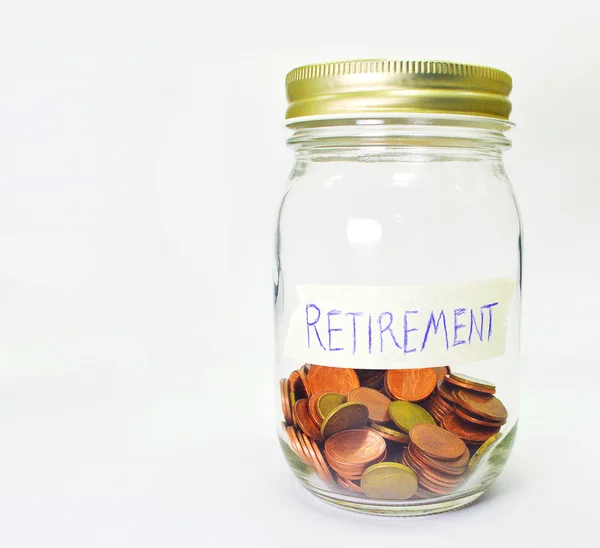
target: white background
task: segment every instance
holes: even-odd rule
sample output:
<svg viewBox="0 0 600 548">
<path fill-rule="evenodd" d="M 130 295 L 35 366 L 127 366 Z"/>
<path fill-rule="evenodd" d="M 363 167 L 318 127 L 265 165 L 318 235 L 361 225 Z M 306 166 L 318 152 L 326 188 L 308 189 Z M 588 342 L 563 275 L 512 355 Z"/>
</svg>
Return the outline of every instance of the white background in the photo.
<svg viewBox="0 0 600 548">
<path fill-rule="evenodd" d="M 0 547 L 45 547 L 377 546 L 522 546 L 597 546 L 599 423 L 597 342 L 599 337 L 600 137 L 600 10 L 572 0 L 554 11 L 551 3 L 525 2 L 266 2 L 4 0 L 0 5 Z M 390 522 L 343 515 L 309 502 L 286 467 L 274 435 L 271 312 L 271 244 L 275 210 L 293 157 L 284 142 L 284 73 L 299 64 L 362 57 L 450 60 L 495 65 L 514 76 L 513 147 L 505 161 L 521 204 L 525 233 L 522 418 L 518 442 L 504 474 L 483 501 L 466 510 L 436 517 Z"/>
</svg>

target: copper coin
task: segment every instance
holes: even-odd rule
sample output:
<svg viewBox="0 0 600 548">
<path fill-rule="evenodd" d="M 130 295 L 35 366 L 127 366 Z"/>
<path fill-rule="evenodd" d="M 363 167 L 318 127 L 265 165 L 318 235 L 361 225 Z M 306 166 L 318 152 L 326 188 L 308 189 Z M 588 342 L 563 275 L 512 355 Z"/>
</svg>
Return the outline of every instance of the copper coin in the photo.
<svg viewBox="0 0 600 548">
<path fill-rule="evenodd" d="M 445 400 L 450 404 L 454 404 L 454 398 L 452 390 L 454 388 L 443 380 L 437 381 L 437 389 L 436 393 L 438 394 Z"/>
<path fill-rule="evenodd" d="M 388 370 L 386 374 L 385 381 L 386 389 L 393 399 L 413 402 L 420 401 L 428 397 L 432 393 L 436 386 L 436 375 L 434 370 L 430 368 L 412 369 Z"/>
<path fill-rule="evenodd" d="M 353 474 L 341 469 L 335 468 L 332 467 L 338 477 L 342 477 L 350 481 L 359 481 L 362 476 L 363 472 L 363 468 L 357 473 Z"/>
<path fill-rule="evenodd" d="M 326 462 L 323 454 L 316 442 L 308 438 L 307 439 L 311 445 L 313 450 L 326 478 L 326 483 L 333 483 L 334 481 L 333 477 Z"/>
<path fill-rule="evenodd" d="M 454 410 L 454 406 L 445 399 L 436 391 L 433 395 L 431 399 L 432 403 L 441 409 L 450 412 Z"/>
<path fill-rule="evenodd" d="M 422 403 L 421 405 L 428 408 L 436 409 L 441 412 L 449 412 L 453 411 L 453 407 L 436 393 L 434 393 L 427 401 Z"/>
<path fill-rule="evenodd" d="M 361 403 L 367 406 L 369 415 L 368 416 L 369 420 L 378 423 L 385 423 L 391 420 L 388 410 L 390 405 L 392 402 L 388 397 L 374 389 L 365 387 L 360 387 L 352 390 L 348 393 L 347 401 L 352 402 L 356 402 Z"/>
<path fill-rule="evenodd" d="M 361 467 L 365 467 L 379 460 L 386 452 L 386 445 L 384 439 L 372 430 L 362 429 L 340 431 L 325 441 L 325 455 L 328 462 L 342 463 L 351 466 L 355 465 Z"/>
<path fill-rule="evenodd" d="M 497 391 L 495 385 L 484 380 L 478 379 L 461 374 L 455 373 L 449 373 L 446 377 L 446 381 L 459 387 L 469 389 L 475 391 L 492 395 Z"/>
<path fill-rule="evenodd" d="M 413 459 L 422 464 L 443 473 L 453 476 L 463 475 L 470 456 L 468 448 L 464 452 L 465 457 L 461 457 L 456 461 L 442 461 L 432 458 L 416 449 L 413 443 L 408 446 L 408 452 Z"/>
<path fill-rule="evenodd" d="M 293 410 L 293 406 L 296 400 L 292 400 L 292 394 L 290 390 L 289 383 L 288 379 L 286 379 L 284 389 L 284 396 L 286 401 L 286 405 L 288 409 L 288 413 L 292 419 L 291 424 L 296 427 L 298 427 L 294 417 Z"/>
<path fill-rule="evenodd" d="M 309 389 L 311 393 L 322 392 L 335 392 L 347 396 L 351 390 L 360 386 L 358 377 L 354 370 L 349 368 L 341 368 L 312 365 L 307 376 Z"/>
<path fill-rule="evenodd" d="M 416 472 L 418 476 L 423 477 L 435 484 L 444 487 L 452 487 L 457 485 L 462 482 L 462 475 L 458 476 L 449 476 L 430 468 L 415 460 L 407 450 L 403 456 L 406 465 L 408 466 Z"/>
<path fill-rule="evenodd" d="M 506 420 L 502 421 L 487 421 L 473 415 L 458 406 L 456 406 L 454 410 L 457 415 L 461 418 L 469 422 L 479 425 L 491 427 L 497 427 L 502 425 L 506 423 Z"/>
<path fill-rule="evenodd" d="M 337 440 L 325 448 L 326 459 L 335 469 L 345 473 L 347 479 L 351 476 L 360 475 L 365 467 L 385 459 L 387 455 L 387 447 L 384 440 L 380 436 L 374 432 L 366 430 L 358 430 L 349 434 L 345 433 L 350 431 L 340 432 Z"/>
<path fill-rule="evenodd" d="M 321 392 L 312 394 L 308 401 L 308 411 L 310 416 L 316 425 L 320 428 L 320 426 L 323 421 L 323 419 L 320 414 L 317 406 L 320 396 L 324 394 L 324 392 Z"/>
<path fill-rule="evenodd" d="M 463 420 L 455 414 L 447 414 L 442 421 L 443 428 L 454 434 L 465 441 L 474 442 L 484 442 L 491 436 L 498 432 L 500 428 L 492 428 L 473 424 Z"/>
<path fill-rule="evenodd" d="M 280 384 L 281 404 L 284 417 L 286 425 L 290 425 L 293 424 L 293 418 L 291 412 L 291 408 L 289 399 L 288 384 L 287 379 L 281 379 Z"/>
<path fill-rule="evenodd" d="M 308 399 L 301 399 L 296 402 L 293 408 L 293 415 L 300 429 L 309 437 L 318 441 L 322 441 L 323 438 L 319 428 L 309 415 L 308 408 Z"/>
<path fill-rule="evenodd" d="M 449 474 L 444 471 L 429 465 L 419 458 L 414 451 L 414 447 L 411 443 L 413 450 L 407 449 L 406 454 L 407 458 L 413 462 L 417 467 L 421 468 L 424 474 L 429 476 L 431 481 L 434 481 L 440 483 L 446 483 L 449 485 L 460 483 L 464 471 L 464 467 L 461 471 L 454 470 Z"/>
<path fill-rule="evenodd" d="M 426 489 L 436 494 L 441 495 L 447 495 L 451 493 L 455 490 L 455 487 L 442 487 L 428 480 L 422 476 L 419 476 L 418 480 L 420 485 Z"/>
<path fill-rule="evenodd" d="M 433 480 L 429 477 L 421 473 L 415 466 L 412 460 L 405 453 L 405 457 L 403 463 L 410 468 L 416 473 L 419 485 L 420 485 L 431 491 L 441 495 L 450 493 L 455 490 L 458 485 L 462 482 L 462 478 L 458 478 L 460 481 L 450 484 Z"/>
<path fill-rule="evenodd" d="M 301 399 L 306 393 L 306 398 L 310 397 L 311 391 L 308 383 L 307 374 L 305 367 L 302 367 L 296 371 L 297 377 L 294 378 L 295 384 L 294 386 L 298 388 L 299 393 L 295 399 Z"/>
<path fill-rule="evenodd" d="M 423 406 L 432 414 L 436 413 L 443 416 L 444 415 L 448 413 L 453 411 L 453 409 L 447 409 L 446 407 L 442 407 L 438 402 L 432 401 L 434 402 L 430 402 L 427 406 Z"/>
<path fill-rule="evenodd" d="M 392 436 L 384 432 L 379 431 L 371 427 L 366 428 L 372 430 L 377 433 L 386 440 L 397 445 L 406 445 L 408 442 L 408 435 L 403 433 L 402 434 L 407 437 L 405 438 L 401 438 L 394 436 Z"/>
<path fill-rule="evenodd" d="M 289 389 L 293 396 L 294 402 L 300 399 L 308 398 L 308 388 L 301 376 L 298 370 L 291 373 L 288 380 L 289 384 Z"/>
<path fill-rule="evenodd" d="M 408 444 L 410 440 L 406 433 L 387 425 L 382 425 L 375 423 L 369 423 L 369 428 L 373 429 L 383 437 L 391 441 L 404 444 Z"/>
<path fill-rule="evenodd" d="M 321 479 L 323 474 L 317 461 L 316 456 L 310 447 L 307 441 L 309 438 L 302 432 L 297 432 L 298 441 L 307 458 L 308 463 L 317 473 Z"/>
<path fill-rule="evenodd" d="M 287 434 L 293 449 L 304 462 L 309 462 L 304 450 L 300 444 L 295 428 L 290 425 L 287 429 Z"/>
<path fill-rule="evenodd" d="M 353 492 L 363 494 L 362 489 L 361 489 L 359 484 L 350 480 L 348 480 L 338 475 L 337 480 L 338 484 L 342 487 L 348 490 Z"/>
<path fill-rule="evenodd" d="M 506 408 L 499 399 L 494 396 L 481 394 L 466 390 L 460 389 L 455 393 L 457 403 L 466 410 L 484 419 L 495 421 L 506 421 L 508 414 Z"/>
<path fill-rule="evenodd" d="M 439 383 L 439 381 L 444 379 L 446 375 L 450 373 L 450 367 L 448 366 L 439 366 L 441 367 L 437 367 L 433 368 L 434 371 L 436 375 L 436 379 Z"/>
<path fill-rule="evenodd" d="M 429 424 L 418 424 L 411 428 L 409 435 L 411 442 L 415 444 L 418 449 L 431 457 L 442 460 L 453 460 L 457 459 L 463 455 L 466 447 L 462 439 L 452 433 L 437 426 Z"/>
<path fill-rule="evenodd" d="M 317 461 L 316 456 L 309 448 L 309 444 L 307 443 L 308 437 L 301 431 L 296 431 L 296 435 L 300 446 L 306 457 L 308 463 L 311 467 L 317 471 Z"/>
<path fill-rule="evenodd" d="M 445 414 L 442 414 L 434 410 L 431 410 L 431 414 L 435 421 L 437 425 L 441 425 L 441 422 Z"/>
<path fill-rule="evenodd" d="M 332 484 L 334 481 L 330 471 L 320 453 L 320 451 L 314 442 L 307 436 L 302 433 L 299 433 L 300 442 L 306 447 L 313 467 L 322 481 L 326 484 Z"/>
</svg>

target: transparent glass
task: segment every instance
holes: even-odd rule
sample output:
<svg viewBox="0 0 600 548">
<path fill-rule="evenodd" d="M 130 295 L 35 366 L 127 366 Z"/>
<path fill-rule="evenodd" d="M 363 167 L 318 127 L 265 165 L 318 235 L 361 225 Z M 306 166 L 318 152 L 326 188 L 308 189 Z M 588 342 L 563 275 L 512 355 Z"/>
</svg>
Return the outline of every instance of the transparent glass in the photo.
<svg viewBox="0 0 600 548">
<path fill-rule="evenodd" d="M 342 508 L 372 514 L 392 516 L 429 514 L 461 507 L 474 502 L 500 475 L 513 445 L 518 415 L 520 302 L 522 241 L 520 216 L 513 191 L 504 169 L 501 153 L 511 146 L 504 133 L 510 125 L 502 121 L 463 116 L 422 115 L 381 119 L 307 120 L 297 125 L 288 143 L 295 149 L 295 162 L 280 207 L 276 232 L 274 283 L 277 391 L 278 407 L 278 432 L 285 457 L 303 486 L 322 500 Z M 406 457 L 414 432 L 393 421 L 361 424 L 357 428 L 386 434 L 384 462 L 395 462 L 413 469 L 418 485 L 414 495 L 400 472 L 400 491 L 382 484 L 394 478 L 365 477 L 366 468 L 350 458 L 351 448 L 341 442 L 342 464 L 328 454 L 320 429 L 328 415 L 318 404 L 314 391 L 337 392 L 322 378 L 311 385 L 310 370 L 315 366 L 287 356 L 286 343 L 293 313 L 299 305 L 297 287 L 310 284 L 331 287 L 434 287 L 508 278 L 515 286 L 505 320 L 505 344 L 501 355 L 463 363 L 442 362 L 435 364 L 436 384 L 432 392 L 405 399 L 427 411 L 439 428 L 446 429 L 445 417 L 463 411 L 457 422 L 475 432 L 462 437 L 462 430 L 452 429 L 452 435 L 461 438 L 469 451 L 467 468 L 456 460 L 444 462 L 450 455 L 423 454 L 420 445 Z M 401 362 L 371 371 L 352 364 L 361 386 L 368 386 L 396 401 L 416 387 L 389 390 L 395 375 L 384 370 L 404 368 Z M 486 415 L 491 385 L 495 385 L 495 398 L 501 401 L 507 417 Z M 318 362 L 318 366 L 343 366 L 343 359 Z M 484 402 L 484 408 L 468 405 L 469 398 Z M 449 400 L 438 394 L 443 387 L 450 388 Z M 415 383 L 423 381 L 423 372 L 415 373 Z M 478 384 L 462 374 L 486 381 Z M 449 383 L 447 373 L 458 375 Z M 309 408 L 309 416 L 296 417 Z M 402 347 L 402 332 L 397 346 Z"/>
</svg>

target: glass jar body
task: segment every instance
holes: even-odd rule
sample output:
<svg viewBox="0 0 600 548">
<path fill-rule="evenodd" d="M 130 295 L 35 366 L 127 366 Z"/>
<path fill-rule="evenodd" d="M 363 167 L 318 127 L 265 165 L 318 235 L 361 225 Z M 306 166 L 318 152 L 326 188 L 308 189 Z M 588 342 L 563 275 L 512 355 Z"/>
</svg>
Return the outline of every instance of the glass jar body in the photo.
<svg viewBox="0 0 600 548">
<path fill-rule="evenodd" d="M 296 148 L 296 159 L 279 212 L 276 236 L 275 279 L 276 372 L 282 405 L 278 409 L 278 430 L 285 457 L 304 486 L 321 499 L 348 509 L 383 515 L 413 515 L 439 512 L 467 505 L 483 493 L 501 472 L 513 444 L 518 414 L 518 366 L 520 317 L 521 223 L 512 189 L 504 171 L 501 154 L 508 144 L 499 125 L 466 121 L 412 120 L 375 120 L 299 129 L 290 141 Z M 423 454 L 421 445 L 413 444 L 414 406 L 426 411 L 427 420 L 463 440 L 470 460 L 445 460 L 449 455 Z M 323 392 L 342 394 L 338 404 L 355 400 L 367 406 L 367 420 L 350 416 L 344 429 L 326 414 L 333 410 L 318 401 Z M 408 402 L 411 417 L 405 425 L 406 403 L 397 403 L 394 419 L 372 422 L 372 408 L 356 390 L 359 385 L 379 392 L 390 401 Z M 337 459 L 328 438 L 344 430 L 355 430 L 354 438 L 370 436 L 372 454 L 359 463 L 339 434 Z M 387 462 L 400 464 L 390 467 L 391 478 L 377 479 L 376 467 Z M 406 467 L 414 471 L 416 491 L 406 484 Z M 340 370 L 354 370 L 345 386 L 339 385 Z M 501 401 L 499 416 L 489 409 L 491 397 Z M 375 454 L 372 444 L 381 444 L 380 434 L 385 444 L 385 455 Z M 482 284 L 493 293 L 476 304 Z M 383 485 L 399 473 L 397 491 Z M 507 303 L 496 306 L 493 291 L 500 291 Z M 398 382 L 395 371 L 418 371 Z M 501 334 L 501 340 L 492 351 L 483 347 Z M 429 352 L 434 335 L 438 340 L 438 354 Z M 334 368 L 331 381 L 322 366 Z M 434 389 L 428 381 L 432 371 L 436 374 Z M 445 388 L 451 392 L 447 400 L 438 393 Z M 329 419 L 334 426 L 322 432 L 324 422 Z M 468 377 L 487 380 L 481 385 Z M 303 355 L 302 344 L 310 348 Z"/>
</svg>

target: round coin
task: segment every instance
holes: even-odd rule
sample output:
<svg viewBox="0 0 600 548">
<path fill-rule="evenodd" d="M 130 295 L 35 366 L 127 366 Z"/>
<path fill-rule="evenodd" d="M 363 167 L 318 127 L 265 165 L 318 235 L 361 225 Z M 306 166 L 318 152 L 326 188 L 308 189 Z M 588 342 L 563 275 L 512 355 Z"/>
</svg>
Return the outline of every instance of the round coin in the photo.
<svg viewBox="0 0 600 548">
<path fill-rule="evenodd" d="M 436 386 L 436 376 L 435 371 L 431 368 L 425 368 L 423 369 L 410 369 L 388 370 L 385 379 L 385 384 L 387 392 L 395 399 L 413 402 L 422 400 L 426 398 L 432 393 Z"/>
<path fill-rule="evenodd" d="M 312 392 L 311 389 L 309 385 L 307 376 L 308 374 L 308 370 L 305 365 L 296 371 L 298 372 L 298 373 L 300 377 L 302 385 L 307 395 L 309 398 Z"/>
<path fill-rule="evenodd" d="M 451 487 L 457 485 L 462 482 L 462 474 L 457 476 L 456 475 L 452 476 L 442 473 L 426 466 L 412 457 L 412 455 L 407 451 L 403 454 L 404 464 L 408 466 L 416 473 L 419 478 L 423 477 L 432 482 L 443 487 Z"/>
<path fill-rule="evenodd" d="M 457 373 L 450 373 L 446 376 L 446 380 L 450 383 L 460 387 L 470 389 L 475 391 L 493 395 L 496 391 L 495 385 L 484 380 Z"/>
<path fill-rule="evenodd" d="M 465 453 L 466 446 L 463 440 L 456 435 L 435 425 L 429 424 L 418 424 L 409 431 L 410 440 L 420 451 L 434 458 L 446 461 L 458 459 Z"/>
<path fill-rule="evenodd" d="M 481 461 L 483 457 L 502 436 L 501 432 L 498 432 L 486 440 L 477 450 L 473 455 L 469 461 L 467 465 L 467 474 L 470 475 L 474 472 Z"/>
<path fill-rule="evenodd" d="M 463 420 L 455 414 L 447 414 L 442 420 L 442 426 L 448 431 L 454 434 L 466 442 L 483 442 L 499 431 L 500 427 L 494 428 L 476 425 Z"/>
<path fill-rule="evenodd" d="M 351 390 L 348 394 L 347 400 L 350 402 L 356 402 L 361 403 L 367 406 L 369 413 L 369 420 L 378 423 L 385 423 L 391 421 L 388 410 L 392 401 L 386 396 L 380 392 L 374 389 L 365 387 L 361 387 Z"/>
<path fill-rule="evenodd" d="M 447 383 L 443 380 L 437 381 L 437 389 L 436 393 L 440 395 L 444 400 L 450 404 L 454 404 L 454 398 L 452 390 L 452 386 Z"/>
<path fill-rule="evenodd" d="M 431 402 L 442 410 L 449 412 L 453 411 L 454 406 L 441 396 L 437 390 L 431 397 Z"/>
<path fill-rule="evenodd" d="M 312 419 L 309 414 L 308 407 L 308 399 L 301 399 L 294 404 L 293 413 L 296 422 L 302 431 L 309 437 L 318 441 L 322 441 L 322 436 L 319 428 Z"/>
<path fill-rule="evenodd" d="M 435 421 L 431 415 L 423 407 L 411 402 L 400 400 L 396 400 L 391 403 L 389 407 L 389 415 L 396 426 L 401 430 L 408 433 L 413 426 L 424 423 L 434 425 Z"/>
<path fill-rule="evenodd" d="M 308 438 L 307 438 L 312 448 L 321 467 L 325 478 L 324 482 L 332 484 L 334 480 L 330 470 L 326 462 L 322 452 L 316 442 Z"/>
<path fill-rule="evenodd" d="M 362 491 L 370 498 L 388 500 L 406 500 L 413 496 L 417 490 L 418 486 L 417 476 L 411 469 L 403 464 L 388 462 L 373 465 L 366 469 L 362 476 L 360 484 Z"/>
<path fill-rule="evenodd" d="M 333 483 L 333 477 L 325 463 L 319 459 L 315 450 L 316 445 L 312 442 L 308 436 L 307 436 L 301 432 L 297 434 L 300 442 L 306 449 L 308 454 L 311 466 L 312 466 L 321 480 L 326 484 Z"/>
<path fill-rule="evenodd" d="M 368 408 L 363 404 L 355 402 L 348 402 L 339 406 L 325 418 L 321 426 L 321 434 L 323 438 L 327 438 L 338 432 L 345 430 L 365 428 L 368 418 Z"/>
<path fill-rule="evenodd" d="M 298 399 L 308 398 L 308 388 L 305 381 L 306 380 L 306 376 L 300 373 L 300 369 L 292 372 L 289 377 L 289 389 L 293 396 L 295 401 L 300 400 Z"/>
<path fill-rule="evenodd" d="M 364 467 L 377 461 L 386 453 L 386 447 L 385 440 L 374 431 L 366 429 L 355 429 L 338 432 L 326 440 L 324 448 L 327 461 L 352 467 L 356 466 L 360 467 Z"/>
<path fill-rule="evenodd" d="M 485 395 L 462 389 L 458 389 L 455 393 L 456 403 L 469 412 L 485 419 L 501 422 L 507 419 L 508 413 L 505 407 L 499 399 L 492 395 Z"/>
<path fill-rule="evenodd" d="M 281 379 L 280 384 L 281 403 L 286 425 L 290 425 L 293 424 L 293 419 L 291 411 L 291 407 L 289 398 L 288 383 L 287 379 Z"/>
<path fill-rule="evenodd" d="M 321 471 L 317 468 L 319 468 L 316 457 L 310 448 L 307 442 L 308 438 L 303 432 L 299 431 L 296 433 L 299 445 L 300 445 L 306 457 L 307 462 L 315 471 L 321 478 Z"/>
<path fill-rule="evenodd" d="M 347 368 L 328 367 L 324 366 L 312 365 L 308 372 L 307 376 L 309 389 L 311 393 L 322 392 L 335 392 L 347 396 L 351 390 L 360 386 L 357 374 L 353 369 Z"/>
<path fill-rule="evenodd" d="M 455 406 L 454 412 L 461 418 L 469 422 L 479 425 L 491 427 L 497 427 L 502 425 L 506 422 L 506 418 L 504 421 L 487 421 L 475 416 L 474 416 L 458 406 Z"/>
<path fill-rule="evenodd" d="M 371 423 L 367 428 L 376 432 L 380 435 L 385 439 L 398 444 L 402 444 L 407 445 L 409 442 L 408 434 L 383 427 L 385 429 L 376 428 L 376 423 Z M 396 432 L 398 434 L 390 434 L 389 431 Z"/>
<path fill-rule="evenodd" d="M 420 475 L 419 480 L 419 485 L 429 491 L 438 495 L 446 495 L 452 493 L 456 487 L 443 487 L 431 482 L 426 478 Z"/>
<path fill-rule="evenodd" d="M 321 418 L 321 421 L 327 417 L 333 410 L 342 404 L 346 402 L 346 397 L 337 393 L 329 392 L 327 393 L 323 393 L 319 398 L 317 402 L 317 410 Z"/>
<path fill-rule="evenodd" d="M 293 426 L 289 426 L 287 429 L 287 434 L 293 449 L 298 455 L 301 459 L 307 463 L 309 463 L 308 459 L 303 448 L 300 444 L 298 437 L 297 432 Z"/>
<path fill-rule="evenodd" d="M 431 457 L 419 451 L 414 444 L 410 444 L 408 448 L 408 452 L 413 459 L 422 464 L 443 473 L 454 476 L 463 474 L 470 457 L 470 453 L 467 447 L 465 450 L 465 454 L 455 461 L 442 461 Z"/>
<path fill-rule="evenodd" d="M 310 416 L 315 423 L 319 428 L 323 420 L 318 411 L 318 401 L 320 397 L 323 393 L 314 393 L 308 400 L 308 411 Z"/>
</svg>

